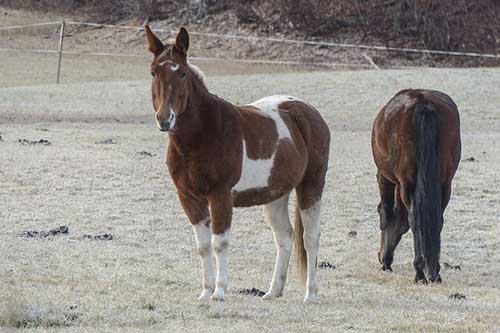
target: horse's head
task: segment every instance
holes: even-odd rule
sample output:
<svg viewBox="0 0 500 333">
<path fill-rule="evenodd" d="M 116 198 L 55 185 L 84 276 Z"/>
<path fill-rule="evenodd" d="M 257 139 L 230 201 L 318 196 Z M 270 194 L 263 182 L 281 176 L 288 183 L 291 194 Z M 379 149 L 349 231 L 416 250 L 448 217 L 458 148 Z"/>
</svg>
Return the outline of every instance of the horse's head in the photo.
<svg viewBox="0 0 500 333">
<path fill-rule="evenodd" d="M 146 24 L 145 28 L 148 44 L 148 49 L 153 53 L 154 57 L 151 67 L 152 83 L 152 100 L 158 126 L 161 131 L 166 131 L 173 130 L 178 116 L 184 112 L 186 108 L 189 88 L 187 78 L 190 74 L 187 59 L 187 52 L 189 45 L 189 35 L 185 28 L 181 28 L 175 40 L 164 44 L 158 39 Z"/>
</svg>

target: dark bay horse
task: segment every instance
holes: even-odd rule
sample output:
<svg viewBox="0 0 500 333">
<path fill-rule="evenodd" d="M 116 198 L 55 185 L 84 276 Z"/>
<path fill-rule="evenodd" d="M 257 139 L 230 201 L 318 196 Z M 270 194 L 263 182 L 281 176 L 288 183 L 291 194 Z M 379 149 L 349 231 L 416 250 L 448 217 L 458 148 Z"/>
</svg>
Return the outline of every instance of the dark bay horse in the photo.
<svg viewBox="0 0 500 333">
<path fill-rule="evenodd" d="M 327 125 L 317 110 L 307 103 L 289 96 L 269 96 L 245 106 L 236 106 L 210 93 L 205 85 L 202 73 L 186 59 L 190 37 L 185 29 L 181 28 L 175 40 L 164 44 L 145 26 L 148 47 L 155 57 L 151 65 L 152 83 L 152 99 L 157 123 L 160 130 L 168 133 L 169 139 L 167 158 L 168 169 L 177 189 L 179 200 L 194 230 L 198 252 L 201 258 L 203 290 L 199 299 L 223 300 L 227 284 L 228 248 L 233 207 L 264 205 L 264 215 L 272 229 L 277 251 L 275 266 L 270 288 L 263 298 L 270 299 L 281 296 L 286 280 L 289 261 L 295 233 L 295 245 L 298 252 L 299 274 L 305 282 L 306 290 L 304 301 L 314 300 L 317 295 L 316 265 L 320 234 L 319 223 L 320 205 L 328 165 L 330 134 Z M 295 231 L 291 227 L 288 211 L 289 194 L 294 188 L 297 196 Z M 216 276 L 215 280 L 212 259 L 214 253 L 216 264 Z"/>
<path fill-rule="evenodd" d="M 381 199 L 379 206 L 381 237 L 379 257 L 383 270 L 391 270 L 395 249 L 401 238 L 411 227 L 414 240 L 414 267 L 416 272 L 415 281 L 427 283 L 425 271 L 431 282 L 441 282 L 439 261 L 444 211 L 450 199 L 452 180 L 459 164 L 461 153 L 460 122 L 457 107 L 449 96 L 439 91 L 410 89 L 400 91 L 381 110 L 375 120 L 372 133 L 372 152 L 378 170 L 377 177 Z"/>
</svg>

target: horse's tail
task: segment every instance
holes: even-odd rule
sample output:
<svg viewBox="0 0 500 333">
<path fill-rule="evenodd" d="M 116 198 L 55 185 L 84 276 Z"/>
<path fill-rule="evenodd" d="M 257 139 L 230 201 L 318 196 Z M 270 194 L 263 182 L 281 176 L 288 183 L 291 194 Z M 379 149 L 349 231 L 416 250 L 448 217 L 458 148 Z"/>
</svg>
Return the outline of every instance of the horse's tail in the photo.
<svg viewBox="0 0 500 333">
<path fill-rule="evenodd" d="M 422 252 L 425 256 L 427 269 L 435 272 L 435 265 L 439 265 L 440 243 L 440 235 L 443 223 L 442 208 L 442 189 L 440 180 L 439 137 L 440 122 L 439 115 L 432 105 L 425 102 L 421 102 L 416 105 L 413 115 L 412 121 L 416 137 L 416 154 L 417 176 L 415 187 L 415 191 L 412 201 L 415 217 L 415 226 L 421 239 Z"/>
<path fill-rule="evenodd" d="M 307 255 L 305 250 L 304 241 L 303 234 L 304 236 L 304 232 L 298 201 L 296 205 L 295 224 L 295 229 L 294 227 L 295 235 L 295 245 L 297 261 L 297 272 L 298 278 L 302 285 L 305 286 L 307 278 Z"/>
</svg>

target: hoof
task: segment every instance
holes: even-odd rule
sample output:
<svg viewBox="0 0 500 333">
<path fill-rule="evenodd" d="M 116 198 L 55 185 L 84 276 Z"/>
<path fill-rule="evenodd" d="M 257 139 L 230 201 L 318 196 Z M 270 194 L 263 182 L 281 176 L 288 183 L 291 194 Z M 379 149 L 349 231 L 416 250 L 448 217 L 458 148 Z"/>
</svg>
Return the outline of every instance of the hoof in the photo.
<svg viewBox="0 0 500 333">
<path fill-rule="evenodd" d="M 390 265 L 383 264 L 381 268 L 382 270 L 387 272 L 391 272 L 393 271 Z"/>
<path fill-rule="evenodd" d="M 423 283 L 421 284 L 427 285 L 428 283 L 427 279 L 426 279 L 424 274 L 422 272 L 421 274 L 417 273 L 415 277 L 414 282 L 418 284 L 419 283 Z"/>
<path fill-rule="evenodd" d="M 316 301 L 318 297 L 317 294 L 317 288 L 312 288 L 312 290 L 310 289 L 306 291 L 306 294 L 303 300 L 304 303 L 312 303 Z"/>
<path fill-rule="evenodd" d="M 212 295 L 213 291 L 213 290 L 208 289 L 204 289 L 198 298 L 199 301 L 206 301 L 210 299 L 210 295 Z"/>
<path fill-rule="evenodd" d="M 431 277 L 430 280 L 433 283 L 441 283 L 442 281 L 441 276 L 439 274 L 435 277 Z"/>
<path fill-rule="evenodd" d="M 282 296 L 282 292 L 274 292 L 270 290 L 264 295 L 262 297 L 263 300 L 269 300 L 277 298 Z"/>
<path fill-rule="evenodd" d="M 213 301 L 218 301 L 223 302 L 224 300 L 224 290 L 221 288 L 217 288 L 213 294 L 211 295 L 210 299 Z"/>
<path fill-rule="evenodd" d="M 304 303 L 307 304 L 313 303 L 317 301 L 318 297 L 317 295 L 313 295 L 309 294 L 310 295 L 306 295 L 303 300 Z"/>
</svg>

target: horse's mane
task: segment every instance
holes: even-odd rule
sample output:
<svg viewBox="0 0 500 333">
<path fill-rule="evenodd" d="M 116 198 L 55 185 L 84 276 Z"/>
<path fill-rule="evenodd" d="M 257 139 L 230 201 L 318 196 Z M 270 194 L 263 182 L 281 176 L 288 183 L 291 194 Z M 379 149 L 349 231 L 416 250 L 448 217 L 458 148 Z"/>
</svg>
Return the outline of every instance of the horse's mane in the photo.
<svg viewBox="0 0 500 333">
<path fill-rule="evenodd" d="M 208 90 L 207 86 L 206 85 L 206 78 L 204 73 L 195 65 L 194 65 L 188 61 L 187 62 L 189 67 L 194 75 L 195 78 L 201 83 L 204 88 Z"/>
</svg>

